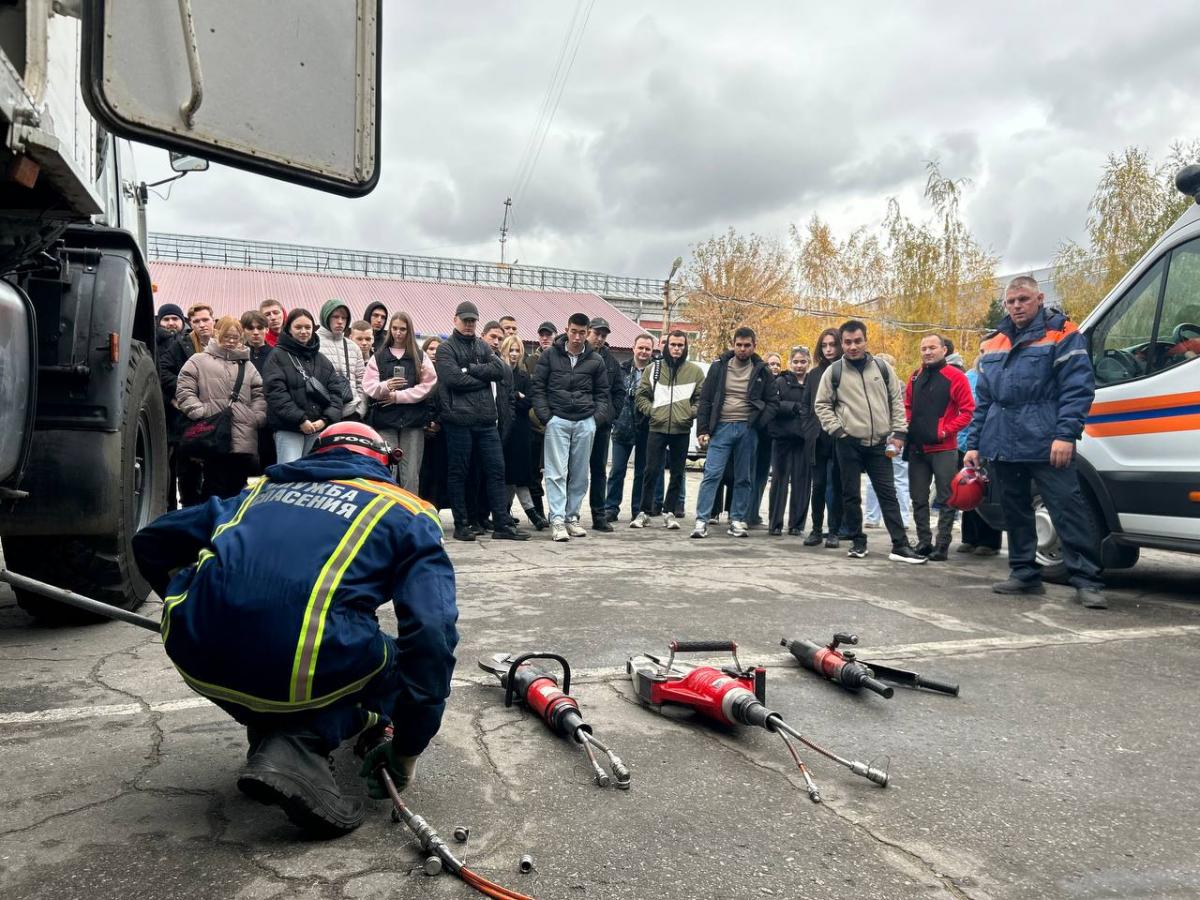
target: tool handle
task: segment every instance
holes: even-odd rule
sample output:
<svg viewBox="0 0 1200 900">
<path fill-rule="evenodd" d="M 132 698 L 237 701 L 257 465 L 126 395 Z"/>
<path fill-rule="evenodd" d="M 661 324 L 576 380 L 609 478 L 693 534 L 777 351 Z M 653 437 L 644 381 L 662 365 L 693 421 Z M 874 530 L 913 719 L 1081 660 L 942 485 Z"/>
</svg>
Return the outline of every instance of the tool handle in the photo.
<svg viewBox="0 0 1200 900">
<path fill-rule="evenodd" d="M 893 697 L 894 693 L 894 688 L 884 683 L 869 675 L 864 675 L 861 680 L 861 687 L 874 692 L 885 698 L 889 699 Z"/>
<path fill-rule="evenodd" d="M 737 643 L 732 640 L 686 641 L 673 640 L 669 644 L 669 649 L 674 653 L 705 652 L 717 652 L 722 651 L 733 652 L 737 651 Z"/>
<path fill-rule="evenodd" d="M 958 684 L 918 675 L 916 686 L 958 697 L 960 688 Z"/>
<path fill-rule="evenodd" d="M 562 692 L 569 695 L 570 689 L 571 673 L 569 664 L 565 658 L 558 654 L 542 652 L 532 652 L 520 655 L 511 662 L 507 676 L 505 699 L 505 707 L 511 707 L 514 698 L 517 670 L 529 660 L 542 659 L 555 661 L 560 665 L 563 671 Z"/>
</svg>

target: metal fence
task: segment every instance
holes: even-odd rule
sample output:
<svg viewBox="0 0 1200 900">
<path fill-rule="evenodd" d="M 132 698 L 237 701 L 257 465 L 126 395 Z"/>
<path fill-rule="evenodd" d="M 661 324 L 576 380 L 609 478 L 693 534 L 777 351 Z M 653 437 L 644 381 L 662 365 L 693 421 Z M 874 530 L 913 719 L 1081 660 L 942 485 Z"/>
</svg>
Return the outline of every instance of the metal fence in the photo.
<svg viewBox="0 0 1200 900">
<path fill-rule="evenodd" d="M 592 291 L 605 297 L 660 298 L 664 282 L 654 279 L 608 275 L 590 271 L 493 263 L 450 258 L 320 247 L 260 241 L 151 232 L 148 236 L 149 257 L 155 260 L 262 269 L 472 284 L 541 290 Z"/>
</svg>

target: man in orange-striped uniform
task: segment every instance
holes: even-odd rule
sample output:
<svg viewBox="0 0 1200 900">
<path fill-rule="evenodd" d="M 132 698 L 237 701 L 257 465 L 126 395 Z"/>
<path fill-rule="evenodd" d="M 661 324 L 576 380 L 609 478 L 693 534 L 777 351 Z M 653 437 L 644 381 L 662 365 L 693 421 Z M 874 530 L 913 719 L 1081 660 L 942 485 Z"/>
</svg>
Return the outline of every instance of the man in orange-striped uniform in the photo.
<svg viewBox="0 0 1200 900">
<path fill-rule="evenodd" d="M 310 454 L 294 462 L 269 466 L 263 479 L 234 498 L 209 502 L 160 517 L 133 537 L 138 567 L 164 600 L 161 631 L 165 650 L 187 684 L 247 727 L 248 759 L 237 786 L 255 800 L 281 806 L 292 821 L 314 835 L 333 836 L 354 830 L 365 816 L 362 799 L 342 795 L 326 758 L 342 742 L 358 734 L 370 794 L 383 797 L 377 768 L 385 765 L 400 788 L 412 780 L 416 759 L 439 729 L 455 661 L 457 607 L 453 569 L 443 547 L 440 523 L 431 507 L 396 485 L 387 466 L 393 454 L 377 432 L 362 423 L 340 423 L 323 430 Z M 376 609 L 391 601 L 398 621 L 397 638 L 381 631 Z"/>
<path fill-rule="evenodd" d="M 1036 559 L 1037 535 L 1031 497 L 1035 485 L 1060 539 L 1064 561 L 1078 601 L 1088 608 L 1105 608 L 1098 538 L 1081 492 L 1074 451 L 1095 393 L 1094 376 L 1085 337 L 1061 312 L 1044 309 L 1044 295 L 1033 278 L 1021 275 L 1010 282 L 1005 295 L 1006 316 L 981 348 L 976 404 L 964 465 L 975 466 L 986 458 L 998 480 L 1009 545 L 1010 578 L 992 587 L 1000 594 L 1044 594 L 1040 566 Z"/>
</svg>

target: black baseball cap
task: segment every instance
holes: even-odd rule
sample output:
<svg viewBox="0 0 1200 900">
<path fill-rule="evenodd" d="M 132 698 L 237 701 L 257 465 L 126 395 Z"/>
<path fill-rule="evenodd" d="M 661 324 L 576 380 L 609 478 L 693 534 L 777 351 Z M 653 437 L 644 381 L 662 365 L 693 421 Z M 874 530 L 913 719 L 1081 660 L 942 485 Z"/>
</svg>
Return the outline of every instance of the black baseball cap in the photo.
<svg viewBox="0 0 1200 900">
<path fill-rule="evenodd" d="M 605 330 L 603 331 L 611 332 L 611 327 L 605 318 L 597 317 L 591 320 L 589 326 L 590 329 L 596 331 Z"/>
<path fill-rule="evenodd" d="M 538 334 L 545 332 L 552 334 L 557 334 L 557 327 L 552 323 L 548 321 L 539 324 L 537 331 Z"/>
<path fill-rule="evenodd" d="M 464 301 L 457 305 L 455 312 L 455 316 L 464 320 L 478 320 L 479 316 L 479 312 L 477 306 L 472 302 L 468 301 Z"/>
</svg>

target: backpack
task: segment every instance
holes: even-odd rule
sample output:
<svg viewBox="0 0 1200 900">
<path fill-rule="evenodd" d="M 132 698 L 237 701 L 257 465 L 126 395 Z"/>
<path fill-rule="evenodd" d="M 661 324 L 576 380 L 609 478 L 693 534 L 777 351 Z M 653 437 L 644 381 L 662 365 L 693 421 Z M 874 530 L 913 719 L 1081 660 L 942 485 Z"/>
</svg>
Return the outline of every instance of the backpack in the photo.
<svg viewBox="0 0 1200 900">
<path fill-rule="evenodd" d="M 831 364 L 831 387 L 832 391 L 831 406 L 837 404 L 837 394 L 842 372 L 843 360 L 840 358 Z M 889 371 L 889 367 L 880 362 L 875 356 L 870 357 L 880 372 L 886 387 L 890 395 L 891 381 L 891 377 Z"/>
</svg>

